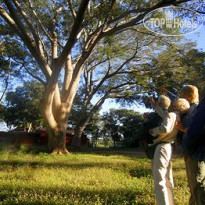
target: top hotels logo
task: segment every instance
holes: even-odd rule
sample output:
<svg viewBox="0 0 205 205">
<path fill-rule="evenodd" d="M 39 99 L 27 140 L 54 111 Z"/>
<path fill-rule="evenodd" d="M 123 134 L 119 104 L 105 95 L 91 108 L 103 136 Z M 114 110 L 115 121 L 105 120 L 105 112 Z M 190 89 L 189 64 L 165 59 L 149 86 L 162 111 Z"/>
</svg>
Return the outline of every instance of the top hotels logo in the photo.
<svg viewBox="0 0 205 205">
<path fill-rule="evenodd" d="M 166 36 L 180 36 L 189 34 L 194 32 L 200 29 L 203 25 L 204 20 L 202 15 L 197 12 L 193 10 L 181 7 L 171 6 L 173 7 L 165 7 L 154 10 L 149 13 L 144 17 L 143 22 L 145 27 L 149 30 L 159 35 Z"/>
</svg>

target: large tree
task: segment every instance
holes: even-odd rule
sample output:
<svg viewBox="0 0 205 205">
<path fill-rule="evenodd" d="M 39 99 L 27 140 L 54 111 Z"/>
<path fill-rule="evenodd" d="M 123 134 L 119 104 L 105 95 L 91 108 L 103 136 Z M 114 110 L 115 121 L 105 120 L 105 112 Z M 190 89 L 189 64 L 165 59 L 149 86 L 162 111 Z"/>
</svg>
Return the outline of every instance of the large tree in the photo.
<svg viewBox="0 0 205 205">
<path fill-rule="evenodd" d="M 189 41 L 188 43 L 183 37 L 180 43 L 174 39 L 172 43 L 170 39 L 169 40 L 152 35 L 142 35 L 138 32 L 133 38 L 129 38 L 130 45 L 126 46 L 123 40 L 123 33 L 120 34 L 120 38 L 117 34 L 114 38 L 107 38 L 105 43 L 98 47 L 98 51 L 95 51 L 86 64 L 84 70 L 83 81 L 77 95 L 75 106 L 73 108 L 73 119 L 75 122 L 75 134 L 73 142 L 73 146 L 80 146 L 80 139 L 86 125 L 95 113 L 98 112 L 105 100 L 110 98 L 116 100 L 122 104 L 139 102 L 143 100 L 143 98 L 150 94 L 152 95 L 161 88 L 165 87 L 175 92 L 180 89 L 184 84 L 189 83 L 194 84 L 201 79 L 203 67 L 203 54 L 196 50 L 193 50 L 195 43 Z M 133 34 L 132 32 L 125 32 L 126 37 Z M 138 41 L 140 35 L 140 41 Z M 120 40 L 122 41 L 120 46 Z"/>
<path fill-rule="evenodd" d="M 72 145 L 79 147 L 80 146 L 81 136 L 88 122 L 101 108 L 106 99 L 127 98 L 136 94 L 141 94 L 146 91 L 140 84 L 138 79 L 139 75 L 142 77 L 139 70 L 139 64 L 146 59 L 143 58 L 148 51 L 153 43 L 160 44 L 160 38 L 154 37 L 156 36 L 143 35 L 135 31 L 131 31 L 127 32 L 122 32 L 115 36 L 105 38 L 99 46 L 95 49 L 93 53 L 85 64 L 81 84 L 73 107 L 72 118 L 75 122 L 75 134 Z M 138 76 L 134 75 L 138 72 Z M 127 45 L 128 40 L 129 44 Z"/>
<path fill-rule="evenodd" d="M 39 69 L 44 76 L 41 80 L 46 86 L 42 111 L 50 134 L 49 145 L 56 152 L 68 153 L 65 144 L 65 132 L 68 119 L 76 92 L 82 71 L 87 60 L 92 53 L 94 48 L 99 44 L 102 39 L 109 35 L 113 35 L 131 27 L 142 24 L 142 20 L 147 13 L 157 8 L 172 5 L 178 5 L 189 0 L 145 1 L 132 1 L 128 0 L 124 1 L 107 0 L 103 1 L 91 1 L 87 0 L 75 1 L 68 0 L 54 1 L 47 0 L 43 1 L 38 0 L 34 1 L 28 0 L 1 0 L 0 9 L 0 15 L 4 21 L 1 25 L 4 26 L 6 22 L 18 36 L 16 39 L 24 45 L 27 52 L 29 51 Z M 56 128 L 60 125 L 64 135 L 62 144 L 61 138 L 56 138 Z M 64 78 L 62 87 L 60 83 L 60 74 L 64 68 Z"/>
</svg>

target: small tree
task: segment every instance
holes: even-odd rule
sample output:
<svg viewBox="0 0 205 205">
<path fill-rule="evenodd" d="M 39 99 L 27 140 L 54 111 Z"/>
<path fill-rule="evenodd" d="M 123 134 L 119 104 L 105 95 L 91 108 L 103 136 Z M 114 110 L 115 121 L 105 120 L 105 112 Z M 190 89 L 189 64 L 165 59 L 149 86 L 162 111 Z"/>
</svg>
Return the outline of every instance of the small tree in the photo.
<svg viewBox="0 0 205 205">
<path fill-rule="evenodd" d="M 7 124 L 8 125 L 22 126 L 27 127 L 28 123 L 33 125 L 33 127 L 40 124 L 42 122 L 42 118 L 39 110 L 40 102 L 43 96 L 44 87 L 39 83 L 32 81 L 33 82 L 28 82 L 24 83 L 24 85 L 20 87 L 17 87 L 15 91 L 9 92 L 6 95 L 6 101 L 7 103 L 6 108 L 3 114 L 3 117 Z"/>
<path fill-rule="evenodd" d="M 129 147 L 138 146 L 138 141 L 144 137 L 143 126 L 142 121 L 143 123 L 143 119 L 142 116 L 138 113 L 134 111 L 125 109 L 111 109 L 110 112 L 105 114 L 104 117 L 104 125 L 103 130 L 112 137 L 113 141 L 116 146 L 116 142 L 122 142 L 124 145 Z"/>
</svg>

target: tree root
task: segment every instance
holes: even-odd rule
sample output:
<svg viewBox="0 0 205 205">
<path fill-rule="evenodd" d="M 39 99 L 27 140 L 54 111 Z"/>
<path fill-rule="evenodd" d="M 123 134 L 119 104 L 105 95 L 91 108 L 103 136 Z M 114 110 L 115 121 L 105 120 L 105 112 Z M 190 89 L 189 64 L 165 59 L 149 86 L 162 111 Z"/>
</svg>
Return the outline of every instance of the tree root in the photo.
<svg viewBox="0 0 205 205">
<path fill-rule="evenodd" d="M 65 148 L 55 148 L 51 154 L 52 155 L 56 155 L 57 154 L 61 155 L 66 154 L 70 154 L 70 152 Z"/>
</svg>

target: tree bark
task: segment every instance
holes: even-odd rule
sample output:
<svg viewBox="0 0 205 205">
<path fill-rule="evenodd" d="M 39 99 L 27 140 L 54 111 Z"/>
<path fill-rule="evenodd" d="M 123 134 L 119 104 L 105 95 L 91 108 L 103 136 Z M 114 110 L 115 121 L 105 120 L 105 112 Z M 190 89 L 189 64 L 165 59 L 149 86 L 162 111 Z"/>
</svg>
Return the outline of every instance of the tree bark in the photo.
<svg viewBox="0 0 205 205">
<path fill-rule="evenodd" d="M 61 131 L 59 132 L 55 129 L 53 129 L 48 127 L 49 139 L 48 144 L 49 142 L 48 147 L 49 145 L 49 150 L 52 151 L 52 154 L 67 154 L 69 153 L 66 147 L 66 133 L 65 131 Z"/>
<path fill-rule="evenodd" d="M 77 124 L 74 130 L 74 136 L 72 140 L 72 147 L 79 148 L 81 147 L 81 142 L 83 133 L 86 126 L 86 123 L 81 123 L 83 124 Z"/>
<path fill-rule="evenodd" d="M 49 149 L 54 154 L 66 154 L 69 152 L 66 148 L 66 137 L 67 119 L 68 114 L 69 116 L 69 111 L 65 113 L 64 111 L 63 116 L 61 111 L 65 109 L 62 103 L 60 103 L 60 96 L 56 90 L 56 92 L 51 89 L 49 92 L 47 89 L 47 94 L 44 95 L 44 102 L 42 108 L 44 120 L 45 120 L 49 137 L 48 143 Z M 58 127 L 60 127 L 60 131 L 57 131 Z M 50 96 L 49 98 L 47 97 Z"/>
</svg>

